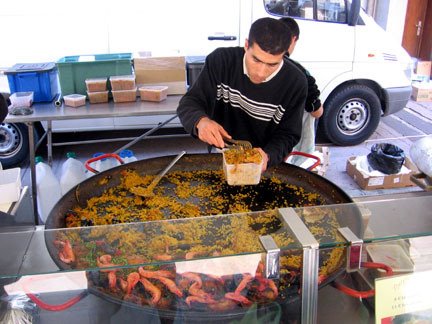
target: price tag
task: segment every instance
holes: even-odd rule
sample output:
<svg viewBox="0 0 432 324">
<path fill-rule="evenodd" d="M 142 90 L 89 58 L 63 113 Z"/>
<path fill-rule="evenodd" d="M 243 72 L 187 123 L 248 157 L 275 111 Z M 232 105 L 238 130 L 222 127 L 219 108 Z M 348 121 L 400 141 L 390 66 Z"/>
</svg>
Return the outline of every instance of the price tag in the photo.
<svg viewBox="0 0 432 324">
<path fill-rule="evenodd" d="M 430 298 L 432 289 L 432 271 L 426 271 L 409 274 L 396 276 L 388 278 L 380 278 L 375 280 L 375 322 L 378 324 L 415 322 L 422 319 L 432 320 L 432 298 Z"/>
</svg>

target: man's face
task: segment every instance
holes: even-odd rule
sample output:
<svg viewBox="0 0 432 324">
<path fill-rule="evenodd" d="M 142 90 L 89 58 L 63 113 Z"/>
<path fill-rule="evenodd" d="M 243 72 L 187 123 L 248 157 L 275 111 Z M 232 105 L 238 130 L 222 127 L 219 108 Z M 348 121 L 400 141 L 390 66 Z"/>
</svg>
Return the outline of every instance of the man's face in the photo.
<svg viewBox="0 0 432 324">
<path fill-rule="evenodd" d="M 263 82 L 278 68 L 282 61 L 284 53 L 273 55 L 266 52 L 261 49 L 258 44 L 255 43 L 250 47 L 247 39 L 245 45 L 245 61 L 249 76 L 250 80 L 255 84 L 258 84 Z"/>
</svg>

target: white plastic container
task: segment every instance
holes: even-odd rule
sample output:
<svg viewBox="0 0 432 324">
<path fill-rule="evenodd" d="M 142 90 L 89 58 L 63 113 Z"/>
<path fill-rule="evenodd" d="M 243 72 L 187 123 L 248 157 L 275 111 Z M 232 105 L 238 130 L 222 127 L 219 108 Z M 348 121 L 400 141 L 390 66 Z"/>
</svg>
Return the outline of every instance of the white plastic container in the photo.
<svg viewBox="0 0 432 324">
<path fill-rule="evenodd" d="M 224 172 L 228 185 L 255 185 L 259 183 L 261 179 L 261 173 L 263 163 L 262 158 L 260 163 L 245 163 L 231 164 L 227 162 L 226 155 L 227 150 L 223 150 L 223 168 Z"/>
<path fill-rule="evenodd" d="M 11 168 L 13 169 L 0 170 L 0 204 L 10 203 L 18 201 L 20 196 L 21 183 L 20 168 Z"/>
<path fill-rule="evenodd" d="M 133 151 L 129 150 L 122 150 L 119 154 L 119 155 L 125 163 L 129 163 L 132 162 L 137 161 L 137 158 L 134 156 Z"/>
<path fill-rule="evenodd" d="M 54 174 L 51 168 L 48 164 L 44 163 L 42 157 L 38 156 L 35 160 L 36 164 L 36 176 L 37 198 L 37 204 L 40 221 L 44 224 L 51 210 L 61 197 L 61 189 L 60 182 Z"/>
<path fill-rule="evenodd" d="M 63 163 L 61 171 L 60 182 L 61 190 L 63 195 L 69 191 L 72 188 L 83 181 L 87 178 L 86 174 L 86 170 L 84 165 L 81 161 L 77 160 L 74 152 L 68 152 L 66 156 L 67 156 L 67 160 Z"/>
<path fill-rule="evenodd" d="M 404 250 L 402 246 L 398 244 L 370 244 L 365 247 L 370 258 L 373 262 L 385 264 L 392 268 L 393 272 L 398 273 L 413 272 L 413 264 L 410 258 Z M 380 270 L 381 272 L 384 270 Z"/>
<path fill-rule="evenodd" d="M 63 97 L 64 101 L 64 103 L 66 106 L 75 107 L 85 106 L 86 104 L 86 97 L 85 95 L 77 94 L 69 94 L 71 95 L 66 95 Z"/>
<path fill-rule="evenodd" d="M 34 94 L 31 90 L 30 92 L 17 92 L 13 93 L 10 97 L 11 104 L 15 107 L 29 107 L 32 105 L 33 101 Z"/>
</svg>

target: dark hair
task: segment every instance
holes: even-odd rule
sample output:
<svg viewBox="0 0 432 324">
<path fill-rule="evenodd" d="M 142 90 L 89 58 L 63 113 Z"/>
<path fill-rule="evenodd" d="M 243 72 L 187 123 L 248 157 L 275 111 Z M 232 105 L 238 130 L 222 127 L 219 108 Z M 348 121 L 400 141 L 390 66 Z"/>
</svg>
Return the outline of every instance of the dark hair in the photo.
<svg viewBox="0 0 432 324">
<path fill-rule="evenodd" d="M 8 106 L 6 100 L 0 92 L 0 123 L 3 122 L 6 117 L 8 113 Z"/>
<path fill-rule="evenodd" d="M 299 39 L 300 31 L 299 27 L 297 23 L 293 18 L 289 17 L 283 17 L 279 19 L 282 22 L 289 28 L 292 34 L 292 36 L 295 36 L 297 40 Z"/>
<path fill-rule="evenodd" d="M 265 17 L 257 20 L 252 24 L 250 30 L 248 39 L 250 47 L 256 42 L 262 50 L 273 55 L 284 53 L 289 46 L 291 41 L 291 37 L 286 37 L 291 35 L 291 32 L 287 26 L 278 20 L 273 18 Z"/>
</svg>

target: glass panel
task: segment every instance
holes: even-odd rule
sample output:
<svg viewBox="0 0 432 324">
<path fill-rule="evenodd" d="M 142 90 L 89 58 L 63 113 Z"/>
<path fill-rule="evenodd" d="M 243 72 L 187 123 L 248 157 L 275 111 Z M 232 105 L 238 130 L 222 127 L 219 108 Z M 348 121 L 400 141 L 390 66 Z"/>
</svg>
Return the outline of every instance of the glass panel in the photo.
<svg viewBox="0 0 432 324">
<path fill-rule="evenodd" d="M 293 235 L 285 231 L 276 211 L 202 217 L 188 219 L 83 227 L 66 229 L 42 230 L 7 233 L 0 233 L 1 259 L 0 276 L 5 277 L 19 275 L 50 273 L 54 272 L 119 268 L 127 268 L 132 265 L 160 266 L 178 261 L 182 267 L 187 267 L 185 260 L 203 260 L 244 255 L 255 260 L 260 259 L 252 255 L 265 252 L 259 238 L 264 235 L 271 235 L 281 249 L 299 249 L 299 245 Z"/>
<path fill-rule="evenodd" d="M 338 22 L 345 23 L 347 18 L 346 11 L 345 0 L 317 0 L 317 19 L 319 20 L 333 22 Z"/>
<path fill-rule="evenodd" d="M 303 18 L 308 19 L 313 19 L 313 1 L 309 0 L 264 0 L 264 4 L 267 11 L 271 14 L 282 16 L 287 16 Z"/>
</svg>

